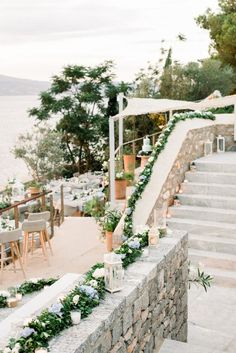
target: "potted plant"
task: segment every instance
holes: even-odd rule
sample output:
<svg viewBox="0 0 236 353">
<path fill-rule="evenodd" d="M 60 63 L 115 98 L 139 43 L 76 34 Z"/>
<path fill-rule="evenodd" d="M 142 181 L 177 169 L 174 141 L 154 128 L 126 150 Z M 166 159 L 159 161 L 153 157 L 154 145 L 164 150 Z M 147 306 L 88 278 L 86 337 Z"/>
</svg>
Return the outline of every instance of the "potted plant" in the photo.
<svg viewBox="0 0 236 353">
<path fill-rule="evenodd" d="M 126 193 L 127 180 L 126 180 L 124 171 L 119 171 L 121 172 L 116 172 L 115 179 L 115 195 L 116 199 L 125 199 Z"/>
<path fill-rule="evenodd" d="M 146 152 L 142 150 L 141 149 L 138 153 L 138 157 L 141 158 L 141 166 L 140 164 L 141 169 L 145 169 L 143 168 L 145 167 L 152 152 L 153 151 Z"/>
<path fill-rule="evenodd" d="M 136 160 L 135 155 L 132 150 L 131 146 L 127 145 L 125 145 L 123 149 L 123 157 L 124 167 L 124 171 L 128 173 L 134 173 L 135 168 L 135 164 Z"/>
<path fill-rule="evenodd" d="M 132 186 L 134 181 L 134 173 L 129 172 L 125 172 L 125 178 L 127 182 L 127 186 Z"/>
<path fill-rule="evenodd" d="M 27 185 L 27 190 L 28 194 L 30 194 L 32 196 L 39 194 L 41 192 L 41 188 L 42 186 L 38 181 L 34 180 L 33 180 L 28 183 L 27 183 L 26 187 Z"/>
<path fill-rule="evenodd" d="M 119 222 L 121 217 L 121 213 L 117 210 L 107 210 L 103 218 L 103 222 L 102 226 L 104 231 L 105 231 L 106 241 L 107 251 L 110 252 L 112 251 L 113 247 L 113 233 L 115 230 Z"/>
</svg>

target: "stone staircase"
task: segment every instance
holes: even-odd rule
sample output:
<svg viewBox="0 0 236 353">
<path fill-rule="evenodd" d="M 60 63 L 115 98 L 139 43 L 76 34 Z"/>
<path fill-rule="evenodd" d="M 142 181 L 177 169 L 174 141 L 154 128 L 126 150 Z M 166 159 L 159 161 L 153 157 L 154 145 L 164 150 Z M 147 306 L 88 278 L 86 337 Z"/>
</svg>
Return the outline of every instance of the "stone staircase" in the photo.
<svg viewBox="0 0 236 353">
<path fill-rule="evenodd" d="M 236 287 L 236 152 L 227 152 L 223 154 L 215 154 L 195 160 L 196 172 L 187 172 L 185 181 L 182 185 L 182 193 L 178 194 L 181 205 L 177 206 L 171 207 L 170 211 L 171 217 L 167 222 L 171 229 L 180 229 L 187 230 L 189 234 L 189 251 L 190 261 L 194 264 L 201 264 L 206 272 L 214 276 L 215 283 L 222 285 Z"/>
<path fill-rule="evenodd" d="M 195 345 L 172 340 L 165 339 L 163 343 L 160 350 L 153 353 L 158 353 L 156 352 L 163 353 L 224 353 L 222 352 L 214 350 L 216 349 L 211 349 L 203 347 L 200 345 Z"/>
</svg>

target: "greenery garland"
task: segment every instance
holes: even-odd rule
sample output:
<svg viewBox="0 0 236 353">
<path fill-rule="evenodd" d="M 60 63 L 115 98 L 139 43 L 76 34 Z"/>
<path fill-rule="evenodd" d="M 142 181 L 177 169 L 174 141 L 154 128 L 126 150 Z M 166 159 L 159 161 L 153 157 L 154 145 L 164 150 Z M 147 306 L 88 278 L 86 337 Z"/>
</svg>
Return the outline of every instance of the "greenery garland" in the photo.
<svg viewBox="0 0 236 353">
<path fill-rule="evenodd" d="M 98 263 L 92 267 L 86 275 L 82 284 L 78 285 L 67 295 L 63 297 L 59 297 L 56 303 L 49 308 L 45 310 L 38 316 L 29 320 L 23 325 L 23 329 L 18 338 L 10 338 L 8 345 L 1 353 L 34 353 L 37 348 L 45 348 L 46 352 L 50 340 L 57 335 L 63 330 L 73 325 L 71 314 L 74 311 L 80 311 L 82 319 L 87 317 L 92 311 L 94 307 L 98 306 L 101 300 L 105 298 L 104 263 Z M 125 241 L 115 253 L 120 254 L 123 259 L 123 267 L 125 268 L 130 264 L 136 261 L 137 257 L 141 255 L 144 247 L 148 245 L 148 229 L 142 233 L 136 234 Z"/>
<path fill-rule="evenodd" d="M 0 291 L 0 308 L 8 307 L 7 306 L 7 299 L 11 296 L 13 296 L 18 293 L 22 294 L 22 296 L 38 291 L 42 289 L 46 286 L 50 286 L 55 283 L 58 279 L 59 278 L 50 278 L 46 279 L 36 278 L 31 278 L 33 279 L 24 282 L 20 285 L 15 287 L 12 287 L 7 290 Z"/>
<path fill-rule="evenodd" d="M 135 210 L 137 202 L 142 196 L 142 194 L 149 181 L 151 177 L 154 164 L 158 158 L 159 155 L 164 149 L 172 132 L 179 121 L 184 121 L 190 119 L 197 119 L 215 120 L 215 117 L 212 112 L 203 112 L 193 111 L 195 112 L 175 113 L 169 121 L 165 129 L 164 129 L 155 145 L 151 155 L 144 169 L 141 173 L 139 177 L 139 181 L 136 183 L 134 192 L 133 192 L 128 201 L 128 207 L 126 210 L 126 215 L 124 219 L 124 225 L 123 232 L 126 237 L 132 236 L 133 232 L 133 214 Z"/>
<path fill-rule="evenodd" d="M 74 311 L 81 311 L 81 318 L 86 318 L 105 296 L 104 264 L 98 263 L 90 269 L 81 285 L 76 286 L 67 296 L 58 299 L 57 303 L 53 304 L 50 308 L 43 310 L 41 314 L 29 321 L 23 326 L 23 330 L 18 338 L 11 338 L 8 345 L 1 353 L 34 353 L 37 348 L 43 348 L 47 351 L 49 340 L 57 335 L 63 330 L 73 325 L 71 314 Z M 123 267 L 125 268 L 136 260 L 142 253 L 144 247 L 148 245 L 148 230 L 138 234 L 133 234 L 133 223 L 132 216 L 136 206 L 137 201 L 141 198 L 143 192 L 151 177 L 153 166 L 159 155 L 164 148 L 172 131 L 177 123 L 184 120 L 197 118 L 213 120 L 215 119 L 214 115 L 209 112 L 204 113 L 198 112 L 189 112 L 187 113 L 175 114 L 170 120 L 167 126 L 161 134 L 149 159 L 148 163 L 139 177 L 139 181 L 136 185 L 135 190 L 128 201 L 124 225 L 124 243 L 114 252 L 120 254 L 123 261 Z"/>
</svg>

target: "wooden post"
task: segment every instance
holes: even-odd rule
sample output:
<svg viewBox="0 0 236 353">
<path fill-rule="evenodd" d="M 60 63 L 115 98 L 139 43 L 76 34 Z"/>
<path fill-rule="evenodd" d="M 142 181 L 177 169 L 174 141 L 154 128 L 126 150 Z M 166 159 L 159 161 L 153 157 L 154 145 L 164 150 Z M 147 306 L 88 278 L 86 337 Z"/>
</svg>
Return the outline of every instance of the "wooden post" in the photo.
<svg viewBox="0 0 236 353">
<path fill-rule="evenodd" d="M 155 144 L 155 135 L 153 135 L 152 138 L 152 146 L 156 145 Z"/>
<path fill-rule="evenodd" d="M 65 222 L 64 221 L 64 194 L 63 185 L 61 185 L 61 223 Z"/>
<path fill-rule="evenodd" d="M 54 195 L 50 194 L 50 222 L 51 232 L 51 236 L 54 236 L 54 211 L 53 200 L 53 196 Z"/>
<path fill-rule="evenodd" d="M 42 211 L 45 211 L 46 209 L 46 201 L 45 194 L 43 194 L 41 198 L 41 205 Z"/>
<path fill-rule="evenodd" d="M 18 208 L 16 205 L 14 208 L 14 216 L 15 224 L 15 228 L 18 228 L 19 226 L 19 215 Z"/>
</svg>

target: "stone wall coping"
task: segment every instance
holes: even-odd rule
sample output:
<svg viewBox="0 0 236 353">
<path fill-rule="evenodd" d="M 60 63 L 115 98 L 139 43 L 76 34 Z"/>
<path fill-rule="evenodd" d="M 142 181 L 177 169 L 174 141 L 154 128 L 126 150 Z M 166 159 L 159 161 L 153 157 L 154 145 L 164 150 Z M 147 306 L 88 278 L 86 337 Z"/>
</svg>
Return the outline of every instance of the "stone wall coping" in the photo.
<svg viewBox="0 0 236 353">
<path fill-rule="evenodd" d="M 157 276 L 157 273 L 164 269 L 166 260 L 171 258 L 173 254 L 182 249 L 186 249 L 187 243 L 187 233 L 184 231 L 179 231 L 175 230 L 171 236 L 161 239 L 159 245 L 156 249 L 150 249 L 150 255 L 147 257 L 143 256 L 137 261 L 131 265 L 125 270 L 124 285 L 122 291 L 112 294 L 107 294 L 104 300 L 93 311 L 88 318 L 82 320 L 78 326 L 74 326 L 64 331 L 50 342 L 50 353 L 57 353 L 61 352 L 72 353 L 81 353 L 91 348 L 92 352 L 94 343 L 107 329 L 111 329 L 117 322 L 117 317 L 118 319 L 131 304 L 131 308 L 135 300 L 141 298 L 142 294 L 145 290 L 145 284 L 149 281 Z"/>
</svg>

